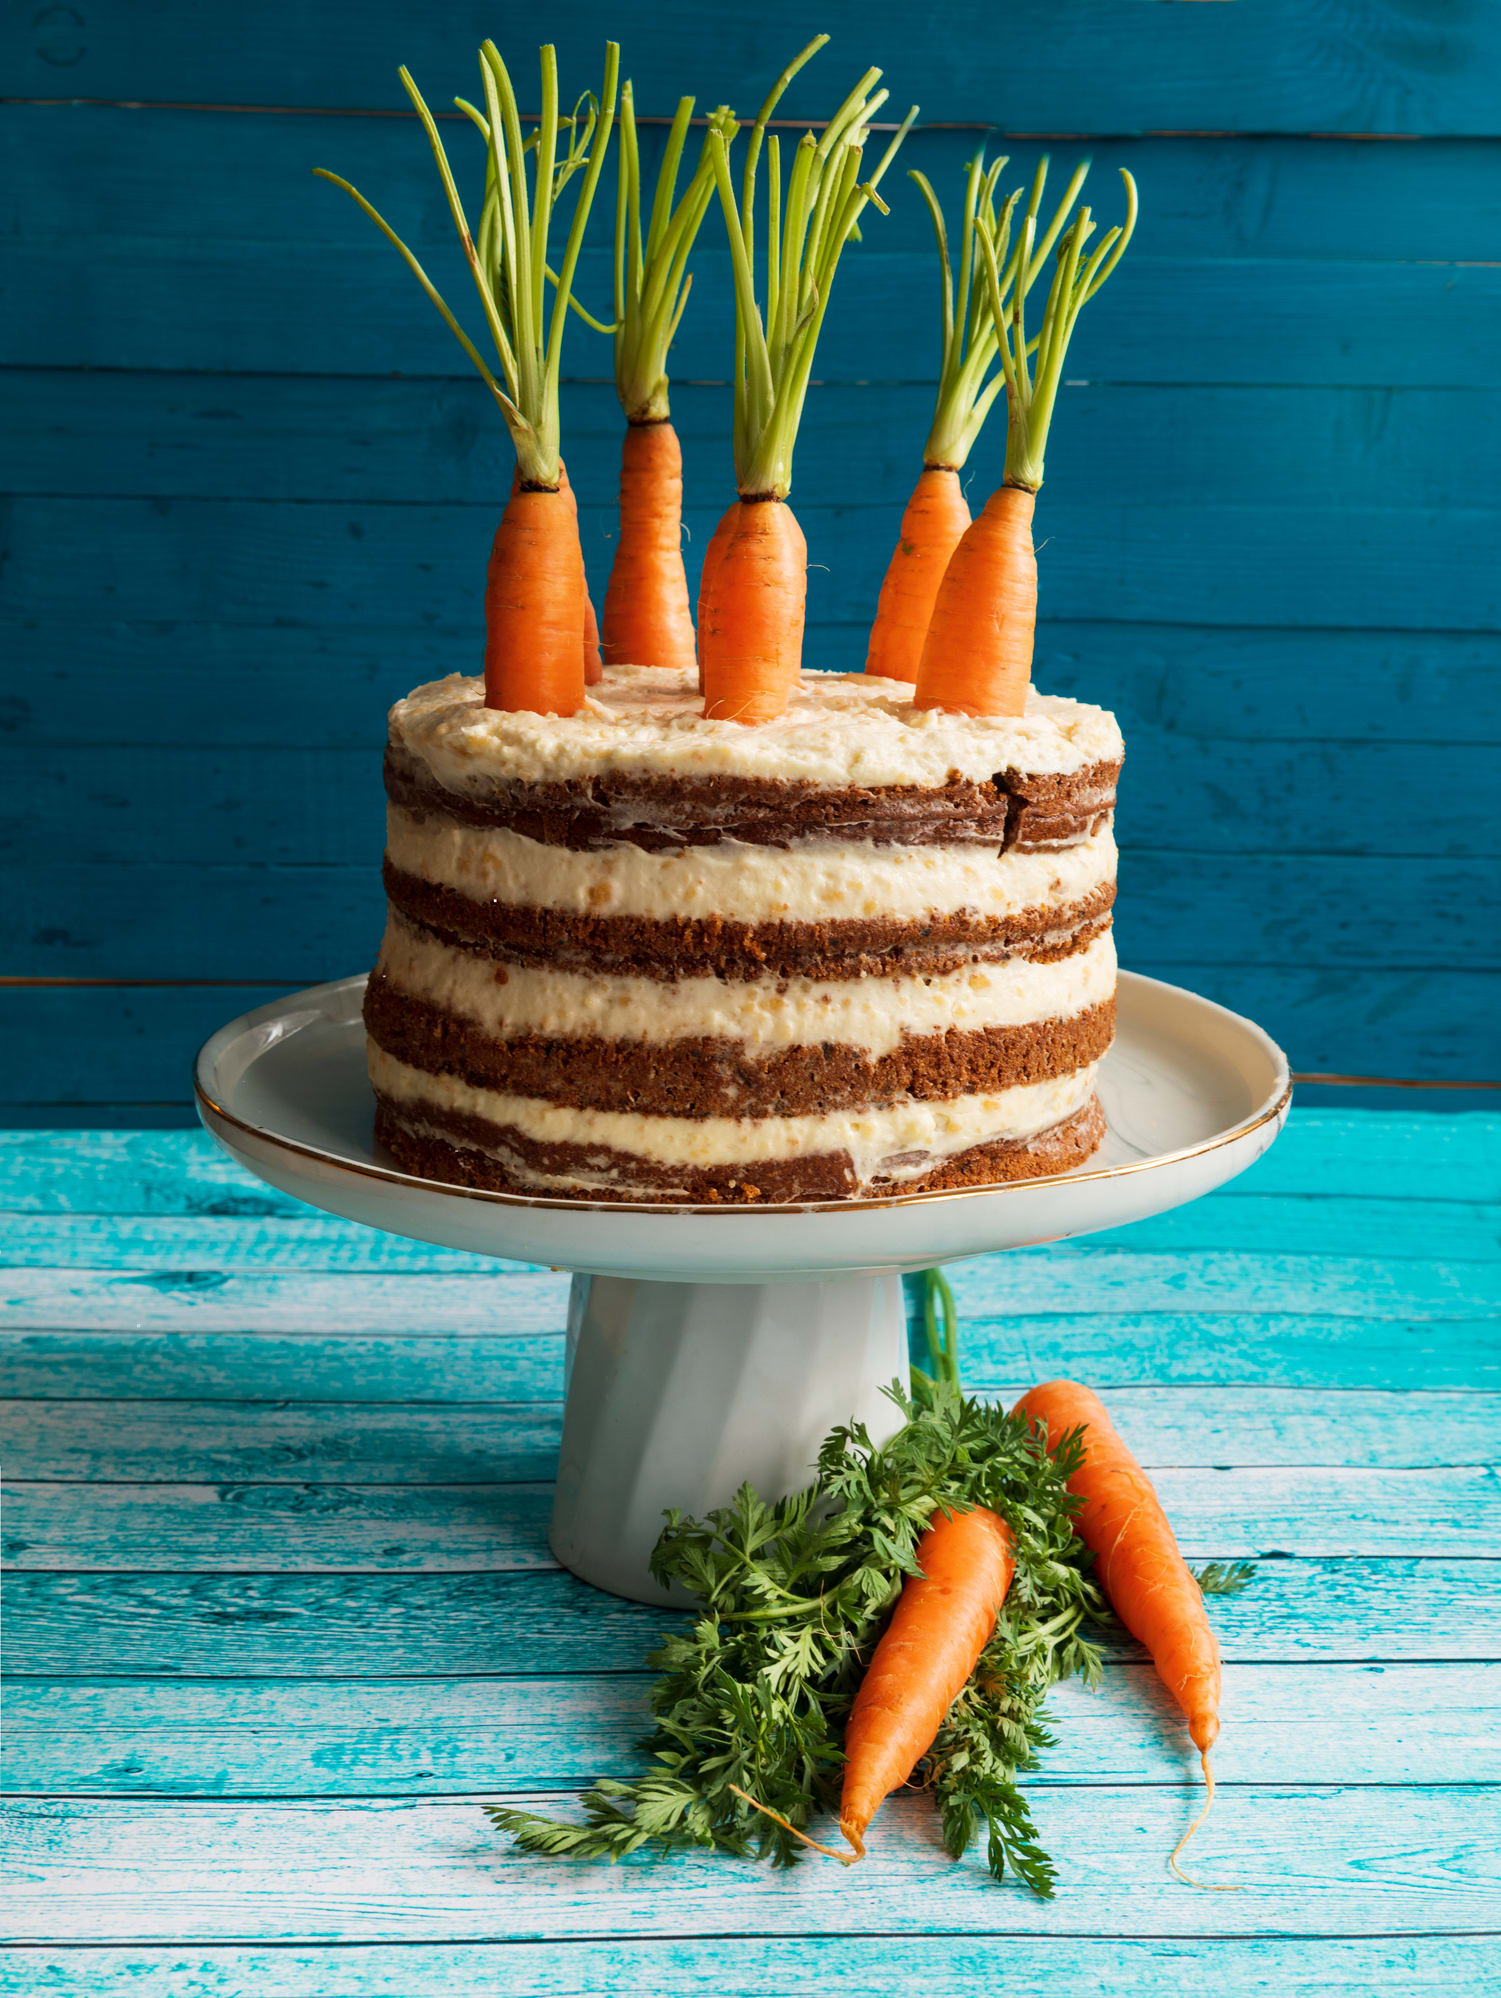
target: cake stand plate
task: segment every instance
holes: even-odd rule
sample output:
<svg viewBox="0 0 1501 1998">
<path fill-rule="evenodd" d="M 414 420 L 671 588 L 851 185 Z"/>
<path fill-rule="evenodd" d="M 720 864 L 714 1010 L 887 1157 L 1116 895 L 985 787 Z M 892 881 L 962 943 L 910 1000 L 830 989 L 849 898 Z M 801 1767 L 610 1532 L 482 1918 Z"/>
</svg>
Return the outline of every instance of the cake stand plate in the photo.
<svg viewBox="0 0 1501 1998">
<path fill-rule="evenodd" d="M 1268 1148 L 1286 1118 L 1291 1082 L 1283 1053 L 1255 1024 L 1177 987 L 1122 972 L 1115 1041 L 1098 1081 L 1109 1134 L 1090 1165 L 1066 1175 L 994 1186 L 823 1203 L 677 1207 L 496 1194 L 406 1175 L 375 1142 L 362 1021 L 363 975 L 311 988 L 259 1008 L 224 1027 L 199 1051 L 195 1085 L 203 1124 L 241 1165 L 290 1195 L 363 1224 L 436 1245 L 571 1269 L 567 1403 L 550 1543 L 559 1560 L 589 1582 L 640 1601 L 669 1602 L 646 1566 L 667 1505 L 698 1513 L 726 1501 L 746 1478 L 768 1497 L 806 1483 L 822 1436 L 852 1415 L 883 1437 L 898 1420 L 881 1388 L 906 1374 L 906 1332 L 900 1275 L 944 1262 L 1113 1228 L 1189 1201 L 1235 1177 Z"/>
</svg>

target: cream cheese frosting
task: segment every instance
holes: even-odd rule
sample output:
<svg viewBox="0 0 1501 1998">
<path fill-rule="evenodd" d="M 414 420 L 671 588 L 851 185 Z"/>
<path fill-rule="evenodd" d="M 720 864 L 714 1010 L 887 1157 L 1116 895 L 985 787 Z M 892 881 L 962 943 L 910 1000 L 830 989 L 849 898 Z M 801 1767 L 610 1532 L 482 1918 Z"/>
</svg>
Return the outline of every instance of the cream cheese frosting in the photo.
<svg viewBox="0 0 1501 1998">
<path fill-rule="evenodd" d="M 1063 776 L 1122 757 L 1122 738 L 1113 716 L 1096 706 L 1030 691 L 1024 716 L 972 718 L 916 709 L 909 684 L 863 674 L 804 673 L 784 715 L 755 727 L 703 719 L 695 676 L 678 668 L 614 666 L 574 716 L 562 717 L 488 709 L 481 679 L 454 675 L 418 688 L 390 710 L 390 740 L 419 761 L 442 787 L 460 793 L 500 782 L 546 783 L 618 774 L 668 778 L 728 776 L 781 779 L 826 787 L 941 786 L 955 777 L 983 782 L 1004 771 Z"/>
<path fill-rule="evenodd" d="M 530 1034 L 657 1043 L 686 1038 L 729 1039 L 757 1056 L 792 1047 L 833 1043 L 854 1045 L 874 1058 L 895 1051 L 905 1035 L 942 1034 L 1070 1018 L 1113 997 L 1117 959 L 1109 931 L 1068 957 L 1049 962 L 1009 959 L 939 975 L 833 980 L 771 976 L 739 982 L 701 975 L 674 981 L 497 963 L 485 956 L 459 951 L 392 915 L 376 966 L 400 993 L 444 1009 L 497 1040 Z"/>
<path fill-rule="evenodd" d="M 1116 850 L 1108 823 L 1072 847 L 1031 851 L 977 845 L 877 847 L 867 843 L 807 840 L 785 849 L 731 841 L 654 851 L 627 845 L 578 850 L 545 845 L 507 828 L 469 826 L 436 816 L 423 818 L 389 805 L 386 853 L 397 870 L 470 897 L 591 916 L 628 915 L 662 919 L 718 917 L 735 922 L 802 921 L 860 918 L 919 919 L 931 913 L 968 910 L 981 917 L 1005 917 L 1025 910 L 1073 905 L 1115 878 Z"/>
<path fill-rule="evenodd" d="M 420 1126 L 422 1107 L 471 1115 L 517 1131 L 532 1142 L 569 1144 L 627 1154 L 654 1168 L 653 1185 L 670 1186 L 670 1173 L 848 1152 L 857 1182 L 863 1187 L 878 1176 L 898 1181 L 925 1177 L 937 1162 L 980 1145 L 1034 1137 L 1084 1108 L 1093 1094 L 1098 1063 L 1046 1081 L 942 1101 L 904 1101 L 867 1109 L 792 1116 L 676 1118 L 625 1111 L 584 1110 L 482 1088 L 451 1074 L 437 1074 L 409 1067 L 372 1042 L 368 1048 L 371 1084 Z M 568 1184 L 590 1184 L 588 1171 L 569 1169 Z"/>
</svg>

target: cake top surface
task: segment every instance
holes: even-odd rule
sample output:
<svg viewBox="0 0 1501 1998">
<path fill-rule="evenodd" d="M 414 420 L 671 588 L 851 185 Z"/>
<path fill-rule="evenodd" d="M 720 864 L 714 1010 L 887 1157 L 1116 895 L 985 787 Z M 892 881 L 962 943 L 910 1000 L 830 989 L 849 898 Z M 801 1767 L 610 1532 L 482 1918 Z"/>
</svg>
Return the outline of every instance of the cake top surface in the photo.
<svg viewBox="0 0 1501 1998">
<path fill-rule="evenodd" d="M 488 709 L 482 679 L 453 675 L 417 688 L 390 711 L 390 741 L 417 759 L 446 790 L 463 791 L 499 782 L 552 783 L 613 773 L 666 779 L 728 777 L 778 779 L 827 787 L 941 786 L 956 776 L 981 783 L 1004 771 L 1061 776 L 1122 757 L 1122 737 L 1112 714 L 1086 703 L 1030 691 L 1024 716 L 973 718 L 914 708 L 909 684 L 862 674 L 804 673 L 783 716 L 755 726 L 704 720 L 694 675 L 678 668 L 612 667 L 576 715 L 563 717 Z"/>
</svg>

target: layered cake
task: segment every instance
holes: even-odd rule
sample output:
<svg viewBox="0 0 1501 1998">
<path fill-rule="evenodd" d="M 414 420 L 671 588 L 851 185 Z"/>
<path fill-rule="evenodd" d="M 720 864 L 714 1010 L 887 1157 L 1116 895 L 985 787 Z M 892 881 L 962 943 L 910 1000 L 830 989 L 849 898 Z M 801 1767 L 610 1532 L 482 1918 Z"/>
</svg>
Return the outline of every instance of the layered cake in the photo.
<svg viewBox="0 0 1501 1998">
<path fill-rule="evenodd" d="M 388 926 L 365 1004 L 378 1136 L 403 1168 L 429 1178 L 528 1195 L 672 1203 L 812 1201 L 981 1184 L 1066 1171 L 1086 1161 L 1104 1135 L 1094 1078 L 1112 1037 L 1115 989 L 1113 804 L 1123 745 L 1113 717 L 1098 708 L 1032 692 L 1023 718 L 972 718 L 913 708 L 911 686 L 870 676 L 807 674 L 783 717 L 753 728 L 704 719 L 694 676 L 671 668 L 615 668 L 574 717 L 487 709 L 482 681 L 455 676 L 418 689 L 392 709 L 386 766 Z"/>
</svg>

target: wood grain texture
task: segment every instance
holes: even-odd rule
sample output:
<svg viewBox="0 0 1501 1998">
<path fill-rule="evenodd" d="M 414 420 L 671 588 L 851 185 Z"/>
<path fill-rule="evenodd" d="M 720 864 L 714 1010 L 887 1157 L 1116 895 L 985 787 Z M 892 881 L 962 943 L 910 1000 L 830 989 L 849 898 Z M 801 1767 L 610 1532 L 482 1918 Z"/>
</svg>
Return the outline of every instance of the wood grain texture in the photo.
<svg viewBox="0 0 1501 1998">
<path fill-rule="evenodd" d="M 521 1939 L 616 1934 L 656 1922 L 668 1902 L 677 1933 L 839 1934 L 987 1928 L 1022 1935 L 1056 1928 L 1150 1936 L 1198 1934 L 1205 1905 L 1167 1874 L 1162 1858 L 1187 1824 L 1199 1792 L 1184 1788 L 1063 1787 L 1038 1800 L 1042 1829 L 1062 1858 L 1058 1904 L 998 1887 L 974 1858 L 957 1866 L 944 1855 L 928 1800 L 904 1796 L 886 1804 L 875 1865 L 850 1872 L 806 1863 L 790 1878 L 694 1852 L 603 1868 L 519 1856 L 490 1828 L 477 1803 L 34 1802 L 11 1806 L 1 1849 L 17 1886 L 3 1912 L 6 1939 L 246 1941 L 292 1933 L 307 1941 L 458 1940 L 504 1932 Z M 1501 1927 L 1501 1793 L 1483 1786 L 1403 1790 L 1400 1812 L 1382 1788 L 1245 1788 L 1228 1791 L 1199 1863 L 1242 1891 L 1215 1903 L 1216 1932 L 1336 1935 L 1362 1932 L 1481 1933 Z M 516 1798 L 521 1807 L 559 1808 L 557 1793 Z M 151 1895 L 140 1893 L 140 1854 L 151 1853 Z M 401 1882 L 400 1898 L 370 1892 L 381 1877 Z"/>
<path fill-rule="evenodd" d="M 997 1916 L 959 1936 L 903 1935 L 899 1951 L 887 1937 L 738 1935 L 696 1938 L 569 1940 L 560 1946 L 478 1938 L 455 1944 L 233 1947 L 37 1948 L 0 1951 L 0 1993 L 5 1998 L 96 1998 L 104 1990 L 145 1998 L 234 1998 L 274 1991 L 278 1998 L 494 1998 L 497 1991 L 526 1992 L 530 1998 L 577 1998 L 609 1989 L 649 1989 L 665 1998 L 723 1998 L 736 1988 L 758 1992 L 798 1989 L 811 1978 L 828 1998 L 908 1998 L 913 1988 L 940 1988 L 958 1998 L 993 1998 L 998 1954 L 1005 1954 L 1007 1998 L 1049 1998 L 1060 1989 L 1108 1990 L 1125 1998 L 1161 1998 L 1211 1989 L 1227 1998 L 1376 1998 L 1480 1992 L 1495 1968 L 1496 1948 L 1491 1937 L 1321 1938 L 1315 1946 L 1285 1937 L 1150 1939 L 1029 1935 L 1024 1951 L 997 1944 Z"/>
<path fill-rule="evenodd" d="M 11 1479 L 0 1551 L 11 1570 L 87 1572 L 275 1570 L 279 1572 L 517 1572 L 554 1566 L 545 1535 L 552 1502 L 551 1484 L 513 1482 L 416 1485 L 309 1483 L 42 1483 Z M 1416 1470 L 1279 1467 L 1157 1470 L 1154 1480 L 1187 1558 L 1420 1556 L 1434 1546 L 1475 1559 L 1501 1560 L 1501 1489 L 1492 1470 L 1463 1466 Z"/>
<path fill-rule="evenodd" d="M 5 1790 L 10 1795 L 237 1797 L 431 1796 L 488 1790 L 584 1787 L 602 1773 L 627 1778 L 642 1766 L 635 1744 L 651 1725 L 648 1674 L 582 1675 L 559 1678 L 246 1683 L 18 1682 L 8 1691 Z M 1215 1752 L 1220 1784 L 1359 1784 L 1377 1786 L 1501 1783 L 1501 1665 L 1230 1665 L 1224 1681 L 1224 1733 Z M 1099 1694 L 1069 1680 L 1048 1697 L 1049 1726 L 1059 1740 L 1029 1780 L 1038 1787 L 1092 1783 L 1181 1784 L 1187 1755 L 1181 1724 L 1148 1663 L 1112 1666 Z"/>
<path fill-rule="evenodd" d="M 515 1383 L 553 1391 L 559 1398 L 475 1403 L 443 1398 L 441 1376 L 428 1383 L 433 1400 L 406 1404 L 267 1400 L 266 1369 L 246 1365 L 233 1399 L 112 1400 L 121 1385 L 110 1355 L 100 1356 L 95 1396 L 0 1402 L 0 1440 L 9 1477 L 31 1480 L 179 1482 L 190 1477 L 235 1483 L 425 1485 L 552 1477 L 561 1431 L 562 1354 L 547 1381 Z M 1411 1468 L 1490 1463 L 1501 1458 L 1501 1395 L 1328 1389 L 1312 1407 L 1306 1393 L 1290 1388 L 1120 1387 L 1095 1377 L 1110 1388 L 1112 1417 L 1138 1458 L 1148 1466 L 1298 1465 L 1315 1463 L 1333 1431 L 1339 1438 L 1339 1461 L 1346 1466 Z M 1019 1378 L 983 1390 L 985 1397 L 1009 1407 L 1031 1382 Z"/>
<path fill-rule="evenodd" d="M 915 35 L 909 10 L 883 0 L 832 12 L 837 44 L 784 101 L 789 118 L 814 118 L 867 61 L 886 66 L 895 97 L 929 102 L 930 114 L 1034 131 L 1115 132 L 1124 129 L 1322 130 L 1495 133 L 1501 33 L 1485 7 L 1420 14 L 1387 0 L 1339 0 L 1314 10 L 1296 0 L 1278 0 L 1253 11 L 1121 13 L 1106 0 L 1084 0 L 1072 9 L 1072 32 L 1061 36 L 1047 0 L 1028 0 L 1012 9 L 1003 40 L 977 0 L 964 0 Z M 422 19 L 391 5 L 328 4 L 311 16 L 246 17 L 229 28 L 176 0 L 156 11 L 154 37 L 142 38 L 118 15 L 15 14 L 0 45 L 17 94 L 406 110 L 393 65 L 405 59 L 436 100 L 473 85 L 473 51 L 494 23 L 482 7 L 467 5 Z M 644 108 L 669 113 L 681 91 L 698 91 L 709 101 L 761 91 L 805 31 L 805 17 L 784 3 L 723 22 L 677 0 L 660 0 L 625 52 Z M 617 13 L 592 1 L 569 9 L 561 54 L 571 89 L 591 82 L 603 40 L 619 26 Z"/>
<path fill-rule="evenodd" d="M 13 1573 L 6 1578 L 8 1668 L 16 1674 L 53 1679 L 130 1674 L 166 1679 L 502 1676 L 640 1670 L 669 1621 L 663 1612 L 602 1595 L 559 1570 L 502 1573 L 169 1574 Z M 1501 1567 L 1431 1552 L 1418 1558 L 1263 1559 L 1251 1590 L 1215 1602 L 1215 1626 L 1226 1657 L 1243 1662 L 1292 1663 L 1481 1661 L 1501 1657 Z M 1132 1645 L 1116 1645 L 1112 1656 L 1139 1657 Z"/>
</svg>

